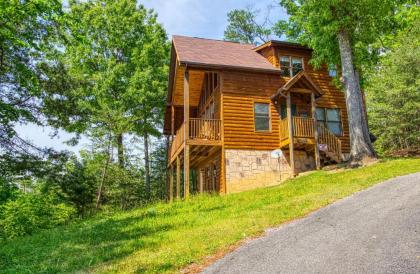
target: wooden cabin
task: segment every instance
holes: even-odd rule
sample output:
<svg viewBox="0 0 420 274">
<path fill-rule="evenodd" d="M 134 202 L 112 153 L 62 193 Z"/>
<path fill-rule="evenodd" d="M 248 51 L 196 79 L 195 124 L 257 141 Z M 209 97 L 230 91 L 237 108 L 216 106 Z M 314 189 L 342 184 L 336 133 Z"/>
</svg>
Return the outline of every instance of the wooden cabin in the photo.
<svg viewBox="0 0 420 274">
<path fill-rule="evenodd" d="M 169 200 L 182 197 L 186 198 L 192 193 L 203 192 L 232 193 L 260 187 L 275 185 L 301 172 L 316 169 L 328 164 L 340 162 L 349 153 L 349 134 L 344 93 L 332 83 L 332 72 L 326 66 L 316 71 L 308 62 L 311 57 L 312 50 L 299 44 L 277 41 L 271 41 L 257 47 L 251 45 L 224 41 L 178 36 L 173 36 L 168 91 L 164 127 L 164 134 L 169 136 L 168 163 L 169 174 L 168 191 Z"/>
</svg>

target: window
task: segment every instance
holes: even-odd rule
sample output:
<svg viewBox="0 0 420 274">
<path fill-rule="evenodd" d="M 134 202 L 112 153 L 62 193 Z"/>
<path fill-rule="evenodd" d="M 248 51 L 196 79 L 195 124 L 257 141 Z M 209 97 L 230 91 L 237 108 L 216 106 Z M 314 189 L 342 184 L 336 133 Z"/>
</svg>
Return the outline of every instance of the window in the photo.
<svg viewBox="0 0 420 274">
<path fill-rule="evenodd" d="M 290 77 L 290 57 L 288 56 L 282 56 L 280 57 L 280 61 L 281 75 L 283 76 Z"/>
<path fill-rule="evenodd" d="M 255 130 L 258 131 L 269 131 L 270 129 L 270 123 L 269 104 L 267 103 L 255 103 L 254 106 L 254 116 Z"/>
<path fill-rule="evenodd" d="M 299 57 L 284 56 L 280 56 L 280 61 L 281 75 L 287 77 L 292 77 L 298 73 L 302 70 L 303 70 L 303 59 Z"/>
<path fill-rule="evenodd" d="M 293 76 L 297 74 L 302 70 L 303 70 L 303 67 L 302 58 L 298 58 L 292 57 L 292 76 Z"/>
<path fill-rule="evenodd" d="M 337 70 L 335 65 L 330 64 L 328 67 L 329 72 L 329 76 L 333 78 L 337 77 Z"/>
<path fill-rule="evenodd" d="M 340 110 L 338 109 L 320 108 L 316 108 L 316 111 L 317 121 L 321 123 L 332 132 L 336 135 L 340 136 L 342 134 L 341 119 Z"/>
</svg>

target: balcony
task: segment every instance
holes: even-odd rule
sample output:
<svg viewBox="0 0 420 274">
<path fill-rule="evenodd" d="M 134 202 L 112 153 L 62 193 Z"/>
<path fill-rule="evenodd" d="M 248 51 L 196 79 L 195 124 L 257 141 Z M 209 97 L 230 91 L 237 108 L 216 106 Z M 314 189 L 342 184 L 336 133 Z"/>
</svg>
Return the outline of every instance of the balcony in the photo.
<svg viewBox="0 0 420 274">
<path fill-rule="evenodd" d="M 189 118 L 189 131 L 188 138 L 185 138 L 185 122 L 180 126 L 175 135 L 169 150 L 169 158 L 172 163 L 173 158 L 177 156 L 183 149 L 185 144 L 191 145 L 212 146 L 221 146 L 221 120 L 217 119 L 211 119 Z"/>
</svg>

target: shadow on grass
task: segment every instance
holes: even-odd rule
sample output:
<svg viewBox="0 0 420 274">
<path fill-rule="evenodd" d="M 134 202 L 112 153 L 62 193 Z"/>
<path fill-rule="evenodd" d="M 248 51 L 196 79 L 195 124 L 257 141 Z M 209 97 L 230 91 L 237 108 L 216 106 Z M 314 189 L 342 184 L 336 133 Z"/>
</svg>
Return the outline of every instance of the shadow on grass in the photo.
<svg viewBox="0 0 420 274">
<path fill-rule="evenodd" d="M 89 268 L 94 268 L 99 265 L 117 260 L 127 256 L 140 249 L 152 249 L 157 245 L 156 241 L 151 240 L 157 234 L 170 230 L 172 226 L 168 224 L 160 224 L 144 222 L 144 217 L 140 215 L 135 217 L 113 218 L 78 223 L 63 229 L 63 227 L 39 233 L 35 235 L 7 241 L 0 243 L 0 273 L 45 273 L 72 272 Z"/>
</svg>

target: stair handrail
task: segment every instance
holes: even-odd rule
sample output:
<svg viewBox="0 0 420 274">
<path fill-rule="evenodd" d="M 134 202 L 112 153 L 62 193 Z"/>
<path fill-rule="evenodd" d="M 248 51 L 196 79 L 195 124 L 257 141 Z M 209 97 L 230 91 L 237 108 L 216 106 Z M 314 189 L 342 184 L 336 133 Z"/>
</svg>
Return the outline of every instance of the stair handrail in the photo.
<svg viewBox="0 0 420 274">
<path fill-rule="evenodd" d="M 318 142 L 321 144 L 326 144 L 328 150 L 336 155 L 338 160 L 339 160 L 340 162 L 342 153 L 341 148 L 341 140 L 333 133 L 322 124 L 318 122 L 318 133 L 319 131 Z"/>
</svg>

